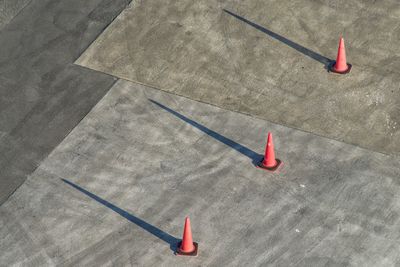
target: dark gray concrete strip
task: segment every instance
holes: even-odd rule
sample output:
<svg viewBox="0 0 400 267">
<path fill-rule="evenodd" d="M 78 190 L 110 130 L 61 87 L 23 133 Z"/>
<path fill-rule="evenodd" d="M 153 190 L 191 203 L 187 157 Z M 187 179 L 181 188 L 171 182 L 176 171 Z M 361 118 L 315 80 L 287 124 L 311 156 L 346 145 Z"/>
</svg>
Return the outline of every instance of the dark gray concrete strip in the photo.
<svg viewBox="0 0 400 267">
<path fill-rule="evenodd" d="M 228 109 L 254 115 L 274 122 L 385 153 L 400 154 L 400 95 L 399 91 L 400 75 L 400 7 L 398 0 L 366 1 L 353 0 L 343 1 L 265 1 L 261 0 L 243 1 L 238 0 L 224 1 L 211 0 L 189 1 L 168 0 L 163 2 L 141 1 L 132 8 L 124 11 L 82 56 L 76 63 L 107 73 Z M 339 37 L 344 34 L 349 62 L 354 65 L 350 75 L 342 76 L 328 73 L 326 67 L 336 56 Z"/>
<path fill-rule="evenodd" d="M 76 59 L 102 31 L 121 11 L 127 4 L 129 0 L 91 0 L 85 1 L 75 0 L 71 1 L 53 0 L 40 1 L 33 0 L 8 24 L 2 30 L 0 36 L 0 195 L 0 205 L 14 191 L 48 154 L 73 129 L 115 82 L 115 78 L 72 64 Z"/>
<path fill-rule="evenodd" d="M 400 235 L 398 228 L 400 221 L 400 167 L 396 158 L 275 124 L 128 82 L 120 80 L 10 198 L 0 209 L 0 262 L 5 265 L 20 264 L 32 265 L 93 266 L 107 265 L 118 266 L 383 266 L 399 266 Z M 277 156 L 285 163 L 280 173 L 269 173 L 254 167 L 253 162 L 263 152 L 267 130 L 273 132 Z M 191 217 L 193 237 L 199 244 L 199 254 L 197 258 L 174 257 L 173 251 L 182 233 L 183 222 L 186 215 Z"/>
</svg>

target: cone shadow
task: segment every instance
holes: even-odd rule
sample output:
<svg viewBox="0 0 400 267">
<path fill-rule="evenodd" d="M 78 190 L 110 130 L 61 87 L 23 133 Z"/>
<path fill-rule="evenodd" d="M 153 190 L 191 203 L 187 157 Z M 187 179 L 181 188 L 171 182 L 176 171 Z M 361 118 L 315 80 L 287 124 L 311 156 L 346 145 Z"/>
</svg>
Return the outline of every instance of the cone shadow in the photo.
<svg viewBox="0 0 400 267">
<path fill-rule="evenodd" d="M 175 252 L 178 244 L 180 240 L 165 232 L 158 228 L 135 216 L 122 209 L 107 201 L 92 193 L 77 185 L 72 182 L 65 179 L 60 179 L 65 183 L 69 185 L 88 196 L 94 200 L 112 210 L 121 216 L 140 227 L 146 231 L 152 234 L 170 245 L 170 249 Z"/>
<path fill-rule="evenodd" d="M 329 66 L 332 62 L 332 60 L 317 53 L 307 48 L 288 39 L 272 31 L 253 22 L 248 20 L 245 18 L 225 9 L 223 9 L 224 12 L 244 22 L 260 31 L 281 42 L 292 48 L 305 55 L 319 62 L 324 65 L 327 70 Z"/>
<path fill-rule="evenodd" d="M 252 162 L 255 166 L 262 160 L 263 156 L 244 146 L 220 134 L 189 118 L 171 109 L 156 101 L 149 99 L 149 101 L 153 103 L 172 114 L 182 120 L 203 132 L 212 137 L 216 140 L 232 148 L 238 152 L 244 155 L 252 160 Z"/>
</svg>

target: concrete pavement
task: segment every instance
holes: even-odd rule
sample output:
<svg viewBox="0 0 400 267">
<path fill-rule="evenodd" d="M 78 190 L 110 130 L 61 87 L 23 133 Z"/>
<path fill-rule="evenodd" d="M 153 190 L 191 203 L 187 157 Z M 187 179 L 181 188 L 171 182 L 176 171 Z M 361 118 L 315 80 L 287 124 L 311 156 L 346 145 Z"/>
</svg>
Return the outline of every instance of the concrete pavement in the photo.
<svg viewBox="0 0 400 267">
<path fill-rule="evenodd" d="M 398 84 L 399 5 L 393 0 L 367 3 L 363 1 L 268 1 L 136 1 L 116 17 L 130 1 L 92 0 L 87 1 L 33 0 L 0 1 L 0 266 L 260 266 L 400 266 L 398 228 L 400 217 L 399 99 Z M 354 68 L 348 76 L 338 76 L 326 72 L 326 67 L 335 56 L 338 38 L 341 33 L 345 34 L 348 57 Z M 181 237 L 184 219 L 188 214 L 191 219 L 194 240 L 200 244 L 198 258 L 175 257 L 174 252 Z M 285 163 L 279 173 L 265 172 L 253 166 L 261 159 L 268 131 L 273 132 L 277 157 Z M 145 86 L 127 80 L 152 85 Z"/>
<path fill-rule="evenodd" d="M 226 1 L 211 0 L 185 1 L 139 1 L 123 12 L 76 62 L 81 65 L 126 79 L 155 87 L 173 93 L 296 128 L 384 153 L 400 155 L 400 94 L 398 89 L 400 62 L 400 7 L 397 0 L 388 0 L 369 2 L 356 0 L 342 1 L 265 1 L 261 0 L 243 1 L 234 0 Z M 336 56 L 339 38 L 342 34 L 345 39 L 349 63 L 354 64 L 350 75 L 342 76 L 328 73 L 326 67 Z"/>
<path fill-rule="evenodd" d="M 86 69 L 72 64 L 76 59 L 102 31 L 119 13 L 129 1 L 122 0 L 114 1 L 109 0 L 69 1 L 46 0 L 46 1 L 33 0 L 18 13 L 8 24 L 4 25 L 0 33 L 0 196 L 0 205 L 13 192 L 40 163 L 68 134 L 101 98 L 114 83 L 116 78 Z"/>
<path fill-rule="evenodd" d="M 0 209 L 0 262 L 6 265 L 23 263 L 27 265 L 97 266 L 102 265 L 125 266 L 229 266 L 395 266 L 400 264 L 398 226 L 400 218 L 400 169 L 398 159 L 233 112 L 221 109 L 125 81 L 120 80 Z M 276 153 L 285 164 L 280 173 L 271 173 L 255 168 L 253 164 L 263 152 L 267 130 L 274 132 Z M 195 258 L 176 257 L 173 251 L 182 234 L 185 215 L 191 216 L 193 236 L 200 246 L 199 256 Z"/>
<path fill-rule="evenodd" d="M 14 18 L 31 0 L 1 0 L 0 3 L 0 30 Z"/>
</svg>

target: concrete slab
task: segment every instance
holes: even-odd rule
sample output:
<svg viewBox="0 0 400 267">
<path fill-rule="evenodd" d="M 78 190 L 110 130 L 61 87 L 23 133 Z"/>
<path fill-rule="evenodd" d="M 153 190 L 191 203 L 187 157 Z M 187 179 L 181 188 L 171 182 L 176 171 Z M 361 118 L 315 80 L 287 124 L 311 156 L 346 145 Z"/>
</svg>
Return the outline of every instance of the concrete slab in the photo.
<svg viewBox="0 0 400 267">
<path fill-rule="evenodd" d="M 31 0 L 0 0 L 0 30 L 16 16 Z"/>
<path fill-rule="evenodd" d="M 11 197 L 0 208 L 0 262 L 5 265 L 19 264 L 34 265 L 90 266 L 109 265 L 162 266 L 254 266 L 258 265 L 289 266 L 395 266 L 399 264 L 400 235 L 398 229 L 400 218 L 400 168 L 398 158 L 377 153 L 226 110 L 120 80 Z M 277 156 L 284 161 L 284 168 L 278 173 L 269 173 L 254 167 L 253 162 L 259 160 L 263 151 L 267 131 L 273 131 Z M 181 236 L 185 215 L 190 215 L 194 239 L 201 245 L 198 258 L 175 257 L 172 253 Z"/>
<path fill-rule="evenodd" d="M 11 22 L 4 26 L 0 34 L 0 175 L 0 204 L 4 202 L 7 198 L 63 139 L 104 95 L 114 83 L 116 78 L 81 67 L 73 64 L 76 59 L 102 31 L 119 13 L 129 1 L 125 0 L 90 0 L 86 1 L 74 0 L 70 1 L 52 0 L 32 0 Z M 15 4 L 23 2 L 17 0 Z"/>
<path fill-rule="evenodd" d="M 274 122 L 385 153 L 400 154 L 400 94 L 398 89 L 400 62 L 400 7 L 397 0 L 369 1 L 352 0 L 330 1 L 264 1 L 260 0 L 244 1 L 233 0 L 227 1 L 210 0 L 190 1 L 139 1 L 123 12 L 77 61 L 80 65 L 218 106 L 263 118 Z M 345 36 L 348 58 L 354 67 L 349 75 L 343 76 L 327 73 L 326 66 L 336 57 L 339 35 Z"/>
</svg>

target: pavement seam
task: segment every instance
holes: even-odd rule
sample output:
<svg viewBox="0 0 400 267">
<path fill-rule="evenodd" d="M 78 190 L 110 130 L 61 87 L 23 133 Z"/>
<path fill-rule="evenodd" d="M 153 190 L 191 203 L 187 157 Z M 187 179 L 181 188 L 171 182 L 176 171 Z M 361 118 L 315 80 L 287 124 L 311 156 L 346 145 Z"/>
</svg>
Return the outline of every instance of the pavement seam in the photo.
<svg viewBox="0 0 400 267">
<path fill-rule="evenodd" d="M 12 22 L 19 14 L 23 12 L 26 7 L 33 1 L 31 0 L 27 2 L 13 17 L 6 23 L 0 28 L 0 33 L 8 24 L 12 23 Z"/>
<path fill-rule="evenodd" d="M 154 89 L 174 95 L 204 104 L 206 104 L 224 110 L 233 112 L 244 115 L 281 126 L 319 137 L 339 142 L 371 152 L 377 153 L 383 155 L 396 158 L 400 158 L 400 156 L 396 154 L 390 154 L 378 151 L 373 150 L 351 143 L 344 142 L 343 140 L 331 138 L 327 136 L 320 135 L 316 133 L 308 131 L 302 129 L 287 125 L 283 124 L 270 120 L 268 120 L 259 116 L 244 112 L 231 109 L 224 107 L 219 106 L 215 104 L 206 102 L 198 99 L 193 99 L 187 96 L 177 93 L 173 91 L 168 91 L 158 87 L 137 81 L 127 79 L 112 75 L 112 76 L 118 79 L 147 87 Z M 89 67 L 75 63 L 72 63 L 79 66 L 85 68 L 110 75 L 109 73 L 101 70 L 89 68 Z"/>
</svg>

